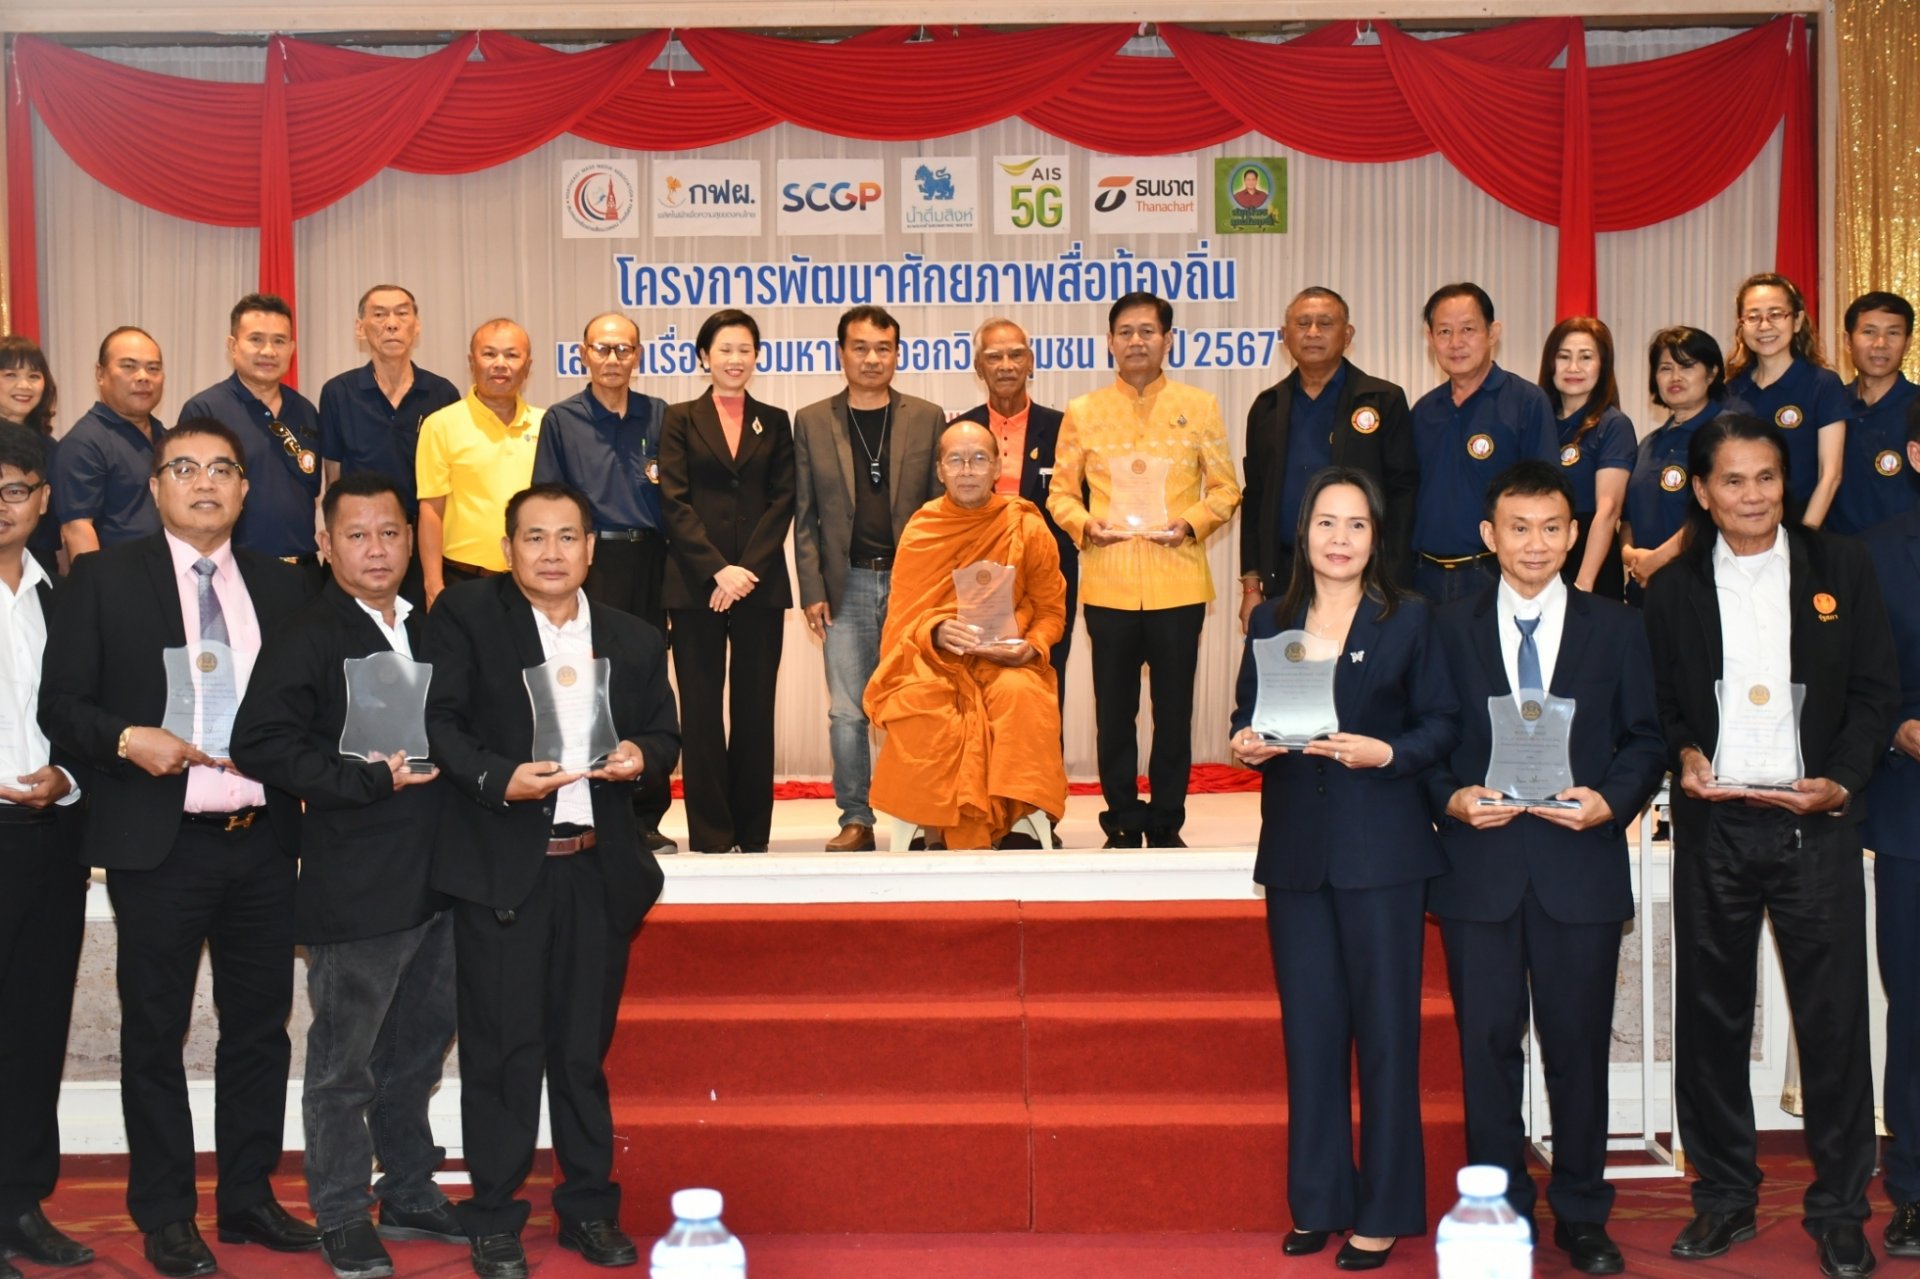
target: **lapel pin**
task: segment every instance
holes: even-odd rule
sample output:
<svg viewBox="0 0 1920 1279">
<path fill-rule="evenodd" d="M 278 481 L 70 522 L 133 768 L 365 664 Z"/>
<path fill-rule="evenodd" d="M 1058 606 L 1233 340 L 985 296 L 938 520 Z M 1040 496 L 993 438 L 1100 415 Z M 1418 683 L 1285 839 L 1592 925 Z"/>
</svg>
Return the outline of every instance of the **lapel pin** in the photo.
<svg viewBox="0 0 1920 1279">
<path fill-rule="evenodd" d="M 1174 425 L 1178 427 L 1184 427 L 1187 423 L 1186 415 L 1182 414 L 1176 417 Z"/>
<path fill-rule="evenodd" d="M 1038 460 L 1039 456 L 1037 446 L 1030 451 L 1029 456 L 1030 460 Z"/>
<path fill-rule="evenodd" d="M 762 434 L 764 429 L 760 420 L 756 417 L 751 424 L 751 428 L 754 434 L 758 436 Z"/>
<path fill-rule="evenodd" d="M 1358 664 L 1364 661 L 1365 655 L 1365 650 L 1356 650 L 1348 654 L 1352 663 Z"/>
</svg>

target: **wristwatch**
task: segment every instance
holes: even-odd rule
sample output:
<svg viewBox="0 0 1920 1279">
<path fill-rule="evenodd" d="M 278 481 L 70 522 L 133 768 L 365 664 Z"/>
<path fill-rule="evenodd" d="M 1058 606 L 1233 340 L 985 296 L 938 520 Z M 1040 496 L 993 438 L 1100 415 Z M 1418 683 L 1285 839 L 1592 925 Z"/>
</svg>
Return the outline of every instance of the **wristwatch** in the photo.
<svg viewBox="0 0 1920 1279">
<path fill-rule="evenodd" d="M 118 757 L 124 759 L 128 758 L 130 736 L 135 729 L 132 724 L 122 729 L 117 741 L 116 752 Z"/>
</svg>

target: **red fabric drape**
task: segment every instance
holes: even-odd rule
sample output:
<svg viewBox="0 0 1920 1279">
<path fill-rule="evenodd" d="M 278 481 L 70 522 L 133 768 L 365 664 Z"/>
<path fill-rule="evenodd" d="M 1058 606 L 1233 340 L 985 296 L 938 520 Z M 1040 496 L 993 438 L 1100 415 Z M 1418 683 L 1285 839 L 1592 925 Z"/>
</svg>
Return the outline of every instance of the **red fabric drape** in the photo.
<svg viewBox="0 0 1920 1279">
<path fill-rule="evenodd" d="M 28 105 L 16 77 L 11 49 L 5 65 L 4 90 L 8 106 L 6 131 L 9 303 L 12 331 L 38 340 L 40 331 L 37 267 L 37 229 L 33 193 L 32 135 Z"/>
<path fill-rule="evenodd" d="M 262 84 L 215 84 L 129 69 L 29 36 L 15 41 L 8 91 L 26 104 L 10 118 L 10 275 L 16 326 L 30 332 L 39 323 L 28 106 L 84 171 L 132 200 L 194 222 L 261 228 L 260 283 L 290 296 L 295 291 L 292 222 L 343 197 L 385 166 L 444 175 L 500 165 L 567 131 L 614 148 L 679 151 L 718 144 L 787 122 L 839 136 L 909 141 L 947 136 L 1016 115 L 1073 144 L 1115 153 L 1174 153 L 1218 144 L 1252 130 L 1314 155 L 1349 162 L 1392 162 L 1437 152 L 1501 203 L 1560 229 L 1555 311 L 1562 315 L 1595 311 L 1594 235 L 1663 221 L 1708 201 L 1744 171 L 1778 126 L 1785 139 L 1775 267 L 1817 293 L 1811 74 L 1803 19 L 1794 16 L 1674 57 L 1589 70 L 1577 20 L 1531 20 L 1437 41 L 1418 41 L 1382 23 L 1377 43 L 1355 45 L 1355 29 L 1338 23 L 1277 46 L 1163 26 L 1171 58 L 1126 56 L 1126 24 L 1075 26 L 1006 34 L 967 28 L 879 28 L 830 46 L 704 29 L 681 33 L 702 71 L 652 70 L 667 37 L 662 31 L 570 55 L 496 32 L 464 37 L 424 59 L 393 58 L 275 37 Z M 1677 167 L 1665 157 L 1675 120 L 1716 122 L 1716 145 Z M 874 85 L 912 85 L 913 93 L 876 93 Z"/>
</svg>

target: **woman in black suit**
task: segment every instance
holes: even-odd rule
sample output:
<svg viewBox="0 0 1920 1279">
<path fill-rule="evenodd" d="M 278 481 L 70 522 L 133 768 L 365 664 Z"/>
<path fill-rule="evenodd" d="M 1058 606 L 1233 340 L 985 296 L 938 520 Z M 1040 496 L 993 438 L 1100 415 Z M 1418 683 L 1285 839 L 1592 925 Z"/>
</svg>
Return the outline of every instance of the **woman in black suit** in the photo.
<svg viewBox="0 0 1920 1279">
<path fill-rule="evenodd" d="M 1418 1068 L 1425 881 L 1448 868 L 1423 802 L 1418 776 L 1459 742 L 1458 704 L 1426 601 L 1395 589 L 1374 552 L 1385 523 L 1383 498 L 1373 478 L 1354 469 L 1329 468 L 1312 477 L 1302 501 L 1289 591 L 1253 613 L 1239 679 L 1231 745 L 1238 760 L 1263 771 L 1262 825 L 1254 876 L 1265 887 L 1270 942 L 1282 1004 L 1289 1098 L 1288 1198 L 1295 1226 L 1282 1247 L 1290 1256 L 1320 1251 L 1331 1233 L 1352 1232 L 1335 1261 L 1342 1270 L 1368 1270 L 1383 1266 L 1397 1237 L 1427 1230 Z M 1268 743 L 1251 729 L 1258 686 L 1253 642 L 1287 631 L 1301 632 L 1309 660 L 1335 659 L 1334 700 L 1340 731 L 1293 751 Z M 1350 1061 L 1357 1048 L 1363 1121 L 1357 1168 L 1350 1118 Z"/>
<path fill-rule="evenodd" d="M 691 848 L 703 852 L 767 851 L 772 810 L 775 685 L 792 591 L 783 547 L 794 515 L 795 460 L 788 413 L 747 396 L 760 345 L 758 325 L 746 312 L 729 308 L 706 318 L 695 344 L 713 385 L 700 398 L 668 408 L 660 442 L 660 492 L 670 541 L 663 596 L 672 622 L 672 653 L 681 706 L 682 764 Z M 722 721 L 723 688 L 727 691 L 728 735 Z"/>
</svg>

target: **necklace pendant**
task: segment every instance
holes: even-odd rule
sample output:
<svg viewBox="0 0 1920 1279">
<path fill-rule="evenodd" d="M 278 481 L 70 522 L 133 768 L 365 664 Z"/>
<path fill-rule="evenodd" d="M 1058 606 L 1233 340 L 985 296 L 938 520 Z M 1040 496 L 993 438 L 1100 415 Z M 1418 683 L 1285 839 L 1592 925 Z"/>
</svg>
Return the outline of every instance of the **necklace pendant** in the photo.
<svg viewBox="0 0 1920 1279">
<path fill-rule="evenodd" d="M 877 489 L 883 484 L 883 478 L 881 468 L 877 460 L 870 463 L 868 474 L 871 485 Z"/>
</svg>

